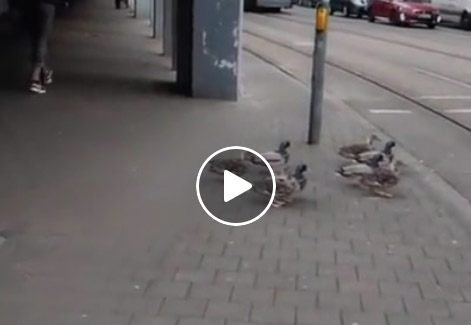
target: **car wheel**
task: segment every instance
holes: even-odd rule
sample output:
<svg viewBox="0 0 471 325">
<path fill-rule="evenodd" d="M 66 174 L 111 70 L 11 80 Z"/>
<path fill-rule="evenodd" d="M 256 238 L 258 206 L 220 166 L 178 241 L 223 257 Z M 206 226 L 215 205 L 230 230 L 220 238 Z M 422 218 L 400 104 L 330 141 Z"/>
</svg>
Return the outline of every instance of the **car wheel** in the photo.
<svg viewBox="0 0 471 325">
<path fill-rule="evenodd" d="M 343 8 L 343 13 L 345 17 L 350 17 L 350 10 L 348 5 L 345 5 Z"/>
<path fill-rule="evenodd" d="M 471 17 L 469 13 L 465 12 L 464 14 L 463 12 L 461 19 L 460 24 L 462 28 L 468 31 L 471 31 Z"/>
<path fill-rule="evenodd" d="M 396 26 L 400 26 L 401 25 L 398 15 L 398 13 L 394 11 L 392 12 L 391 13 L 389 19 L 390 23 L 396 25 Z"/>
<path fill-rule="evenodd" d="M 369 9 L 368 10 L 368 21 L 372 23 L 376 22 L 375 21 L 375 17 L 371 8 Z"/>
<path fill-rule="evenodd" d="M 427 26 L 429 29 L 433 29 L 436 28 L 436 23 L 428 23 Z"/>
</svg>

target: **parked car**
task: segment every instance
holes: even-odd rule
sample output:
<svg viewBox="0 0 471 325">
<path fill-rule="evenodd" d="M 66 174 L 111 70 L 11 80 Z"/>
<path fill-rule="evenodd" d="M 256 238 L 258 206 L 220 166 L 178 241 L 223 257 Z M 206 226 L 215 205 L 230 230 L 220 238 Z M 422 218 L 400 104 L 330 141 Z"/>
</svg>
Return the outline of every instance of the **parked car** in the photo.
<svg viewBox="0 0 471 325">
<path fill-rule="evenodd" d="M 443 21 L 458 24 L 465 30 L 471 30 L 471 0 L 432 0 L 432 4 L 436 6 L 440 10 L 442 17 Z"/>
<path fill-rule="evenodd" d="M 316 7 L 319 0 L 295 0 L 296 4 L 300 6 L 302 6 L 314 8 Z"/>
<path fill-rule="evenodd" d="M 293 0 L 245 0 L 244 3 L 244 10 L 247 11 L 261 10 L 266 9 L 270 9 L 280 11 L 284 8 L 287 9 L 292 8 L 293 4 Z"/>
<path fill-rule="evenodd" d="M 368 18 L 370 22 L 374 22 L 378 18 L 387 18 L 391 23 L 402 26 L 413 24 L 424 24 L 430 28 L 435 28 L 437 24 L 439 24 L 441 20 L 440 12 L 435 6 L 430 3 L 430 0 L 372 0 L 368 8 Z"/>
<path fill-rule="evenodd" d="M 345 17 L 354 16 L 360 18 L 367 13 L 367 8 L 368 4 L 366 0 L 330 0 L 330 14 L 332 15 L 336 12 L 342 12 Z"/>
</svg>

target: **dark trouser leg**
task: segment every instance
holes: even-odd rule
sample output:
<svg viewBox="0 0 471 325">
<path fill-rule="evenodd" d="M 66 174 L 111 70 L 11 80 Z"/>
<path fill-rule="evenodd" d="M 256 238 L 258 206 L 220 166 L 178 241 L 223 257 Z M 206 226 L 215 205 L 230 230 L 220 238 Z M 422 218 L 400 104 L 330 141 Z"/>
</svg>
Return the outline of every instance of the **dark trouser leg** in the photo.
<svg viewBox="0 0 471 325">
<path fill-rule="evenodd" d="M 54 5 L 42 3 L 38 7 L 36 18 L 36 29 L 32 31 L 32 50 L 33 70 L 31 79 L 35 81 L 39 81 L 41 77 L 41 73 L 46 67 L 46 61 L 49 39 L 52 32 L 55 13 L 55 9 Z"/>
<path fill-rule="evenodd" d="M 115 0 L 115 5 L 116 9 L 120 9 L 121 5 L 121 0 Z"/>
</svg>

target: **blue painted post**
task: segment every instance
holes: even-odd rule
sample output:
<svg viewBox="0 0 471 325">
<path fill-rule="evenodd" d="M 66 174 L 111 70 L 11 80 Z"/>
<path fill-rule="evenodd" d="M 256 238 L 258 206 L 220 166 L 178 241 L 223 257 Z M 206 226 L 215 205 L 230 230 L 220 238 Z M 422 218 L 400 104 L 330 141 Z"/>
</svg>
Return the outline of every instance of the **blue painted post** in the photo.
<svg viewBox="0 0 471 325">
<path fill-rule="evenodd" d="M 151 11 L 151 0 L 135 0 L 136 8 L 135 10 L 136 14 L 135 13 L 136 18 L 143 18 L 148 19 Z"/>
<path fill-rule="evenodd" d="M 229 100 L 238 100 L 241 39 L 241 25 L 243 0 L 179 0 L 178 5 L 179 16 L 178 23 L 178 45 L 177 80 L 184 91 L 190 95 L 196 97 Z M 189 33 L 190 37 L 185 36 Z"/>
</svg>

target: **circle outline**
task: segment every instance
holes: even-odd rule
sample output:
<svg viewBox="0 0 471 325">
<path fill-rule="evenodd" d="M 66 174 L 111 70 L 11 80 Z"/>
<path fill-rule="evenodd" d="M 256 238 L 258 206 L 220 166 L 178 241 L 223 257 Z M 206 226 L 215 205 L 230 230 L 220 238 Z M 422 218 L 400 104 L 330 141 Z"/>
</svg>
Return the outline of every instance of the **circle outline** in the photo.
<svg viewBox="0 0 471 325">
<path fill-rule="evenodd" d="M 275 195 L 276 191 L 276 183 L 274 171 L 268 162 L 261 154 L 254 150 L 250 148 L 241 146 L 229 146 L 220 149 L 211 154 L 202 164 L 197 175 L 196 183 L 196 187 L 197 197 L 199 202 L 203 209 L 211 218 L 220 223 L 229 226 L 237 227 L 247 225 L 252 223 L 258 220 L 266 214 L 270 208 L 274 200 Z M 228 222 L 218 218 L 212 214 L 209 210 L 205 205 L 201 197 L 199 186 L 202 172 L 211 159 L 221 153 L 229 150 L 239 150 L 246 151 L 250 152 L 255 155 L 262 160 L 269 170 L 272 181 L 272 193 L 269 202 L 263 211 L 257 216 L 247 221 L 242 222 L 238 223 Z"/>
</svg>

